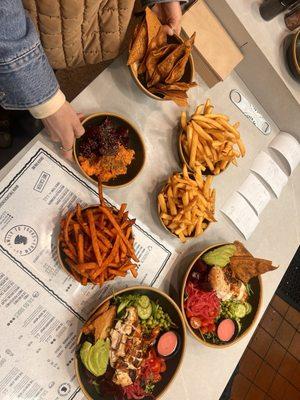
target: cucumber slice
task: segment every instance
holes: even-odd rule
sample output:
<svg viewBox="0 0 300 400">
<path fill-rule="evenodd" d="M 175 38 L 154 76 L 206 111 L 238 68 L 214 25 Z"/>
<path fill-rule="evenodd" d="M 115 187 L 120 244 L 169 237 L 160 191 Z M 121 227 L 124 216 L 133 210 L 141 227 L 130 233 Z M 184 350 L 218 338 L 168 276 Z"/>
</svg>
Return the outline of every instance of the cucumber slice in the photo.
<svg viewBox="0 0 300 400">
<path fill-rule="evenodd" d="M 252 307 L 250 303 L 246 302 L 244 304 L 246 308 L 246 315 L 250 314 L 252 310 Z"/>
<path fill-rule="evenodd" d="M 147 308 L 143 308 L 142 306 L 138 305 L 137 306 L 138 315 L 140 319 L 145 320 L 149 318 L 152 314 L 152 307 L 150 303 Z"/>
<path fill-rule="evenodd" d="M 237 318 L 241 318 L 245 317 L 246 313 L 246 306 L 243 304 L 236 304 L 235 307 L 234 312 L 234 316 Z"/>
<path fill-rule="evenodd" d="M 148 296 L 144 295 L 143 295 L 139 298 L 138 303 L 142 308 L 148 308 L 150 304 L 150 300 Z"/>
<path fill-rule="evenodd" d="M 117 310 L 117 314 L 121 313 L 128 305 L 129 304 L 131 300 L 127 300 L 125 301 L 120 303 Z"/>
</svg>

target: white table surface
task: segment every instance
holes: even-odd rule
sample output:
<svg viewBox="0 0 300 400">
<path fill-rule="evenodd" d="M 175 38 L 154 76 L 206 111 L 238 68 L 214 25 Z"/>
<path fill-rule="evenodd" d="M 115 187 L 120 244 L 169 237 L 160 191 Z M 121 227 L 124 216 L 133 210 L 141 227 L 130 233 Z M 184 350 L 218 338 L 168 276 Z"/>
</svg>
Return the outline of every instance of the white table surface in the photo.
<svg viewBox="0 0 300 400">
<path fill-rule="evenodd" d="M 161 227 L 156 212 L 156 196 L 158 188 L 171 172 L 179 168 L 176 143 L 178 131 L 177 124 L 181 109 L 169 102 L 158 102 L 147 97 L 136 87 L 123 60 L 119 59 L 94 80 L 73 102 L 75 109 L 86 114 L 99 111 L 107 111 L 119 113 L 129 118 L 139 127 L 146 144 L 146 165 L 140 177 L 130 186 L 116 190 L 107 190 L 107 194 L 118 202 L 128 202 L 131 213 L 142 220 L 155 233 L 177 247 L 180 255 L 161 286 L 177 300 L 184 272 L 196 253 L 207 246 L 215 243 L 232 241 L 236 239 L 243 241 L 242 237 L 225 219 L 219 209 L 246 178 L 253 160 L 260 150 L 265 149 L 273 137 L 278 134 L 278 129 L 262 109 L 237 75 L 233 73 L 226 81 L 209 90 L 202 81 L 200 86 L 190 91 L 191 108 L 210 97 L 218 112 L 229 114 L 233 121 L 241 121 L 240 130 L 247 148 L 247 156 L 239 162 L 238 169 L 233 166 L 216 178 L 214 184 L 217 190 L 217 223 L 212 224 L 202 237 L 182 245 Z M 248 335 L 235 345 L 225 349 L 211 349 L 199 343 L 188 334 L 186 352 L 181 370 L 163 399 L 167 400 L 194 400 L 200 398 L 207 400 L 218 400 L 239 360 L 289 264 L 300 242 L 300 167 L 290 178 L 279 199 L 273 198 L 260 217 L 261 222 L 251 237 L 246 243 L 247 248 L 256 256 L 273 260 L 274 264 L 280 264 L 280 269 L 263 276 L 263 302 L 257 322 Z M 229 100 L 229 91 L 234 88 L 241 90 L 271 122 L 272 132 L 269 136 L 263 136 L 240 112 Z M 51 143 L 45 135 L 39 135 L 30 143 L 4 168 L 0 172 L 0 180 L 37 139 L 42 140 L 59 153 L 58 147 Z"/>
</svg>

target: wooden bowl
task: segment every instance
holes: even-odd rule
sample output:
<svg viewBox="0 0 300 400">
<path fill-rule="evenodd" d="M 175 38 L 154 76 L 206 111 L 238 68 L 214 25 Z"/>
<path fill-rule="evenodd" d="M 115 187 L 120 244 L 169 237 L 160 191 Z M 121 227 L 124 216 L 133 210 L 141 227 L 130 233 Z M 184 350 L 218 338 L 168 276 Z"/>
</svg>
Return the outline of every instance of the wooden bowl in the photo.
<svg viewBox="0 0 300 400">
<path fill-rule="evenodd" d="M 143 82 L 139 77 L 137 72 L 139 64 L 135 63 L 129 66 L 130 71 L 133 78 L 136 84 L 147 96 L 160 101 L 170 101 L 172 100 L 167 100 L 160 96 L 152 93 L 148 89 L 145 81 Z M 185 72 L 180 82 L 192 83 L 193 81 L 195 69 L 192 55 L 190 54 L 186 67 Z M 177 35 L 168 36 L 168 44 L 181 44 L 185 41 Z"/>
<path fill-rule="evenodd" d="M 175 234 L 176 233 L 171 232 L 168 228 L 164 223 L 160 215 L 159 202 L 157 202 L 157 207 L 158 217 L 161 223 L 161 224 L 166 231 L 174 237 L 178 239 L 180 238 Z M 211 221 L 205 220 L 203 222 L 207 223 L 207 226 L 203 232 L 201 236 L 194 236 L 186 237 L 187 240 L 195 239 L 201 237 L 208 228 L 211 223 Z M 163 193 L 168 183 L 166 181 L 162 186 L 162 187 L 158 194 Z M 193 172 L 189 172 L 189 175 L 192 179 L 193 175 Z M 183 176 L 182 172 L 180 175 Z"/>
<path fill-rule="evenodd" d="M 57 253 L 58 261 L 62 269 L 74 279 L 76 279 L 75 278 L 72 273 L 69 266 L 68 265 L 65 260 L 66 260 L 67 257 L 62 250 L 60 238 L 58 236 L 57 245 Z M 82 209 L 82 211 L 84 211 L 88 209 L 92 209 L 98 207 L 98 205 L 96 204 L 94 205 L 88 206 Z M 93 285 L 95 284 L 89 281 L 88 280 L 88 284 Z M 114 209 L 113 208 L 114 214 L 117 214 L 117 211 Z"/>
<path fill-rule="evenodd" d="M 137 286 L 121 290 L 110 296 L 105 300 L 101 302 L 88 319 L 90 319 L 101 306 L 105 302 L 110 300 L 114 297 L 124 293 L 128 294 L 133 293 L 147 295 L 151 300 L 158 301 L 164 311 L 168 313 L 178 328 L 177 331 L 179 339 L 178 344 L 178 348 L 172 357 L 165 359 L 167 368 L 162 375 L 162 380 L 155 385 L 153 394 L 155 399 L 159 399 L 171 385 L 175 377 L 181 366 L 185 350 L 186 340 L 186 330 L 184 321 L 180 310 L 176 303 L 165 293 L 155 288 L 144 286 Z M 82 391 L 88 400 L 102 400 L 106 399 L 97 393 L 93 385 L 88 382 L 88 377 L 79 355 L 79 350 L 80 346 L 85 340 L 87 336 L 81 333 L 80 333 L 77 340 L 77 348 L 75 362 L 75 369 L 77 378 Z M 144 400 L 150 400 L 150 397 L 145 397 Z"/>
<path fill-rule="evenodd" d="M 300 28 L 297 32 L 286 37 L 284 45 L 285 50 L 286 54 L 285 59 L 286 59 L 286 63 L 293 77 L 299 82 L 300 82 Z"/>
<path fill-rule="evenodd" d="M 85 128 L 101 124 L 108 116 L 117 127 L 123 127 L 129 130 L 129 148 L 135 151 L 135 155 L 133 160 L 127 168 L 127 173 L 124 175 L 120 175 L 115 178 L 103 183 L 104 187 L 113 189 L 125 186 L 134 181 L 141 172 L 144 166 L 146 157 L 145 146 L 142 136 L 132 122 L 117 114 L 111 113 L 95 113 L 84 119 L 82 123 Z M 75 141 L 74 148 L 74 158 L 76 163 L 84 176 L 92 182 L 98 185 L 98 180 L 96 176 L 89 176 L 82 168 L 78 159 L 78 149 L 83 136 Z"/>
<path fill-rule="evenodd" d="M 209 347 L 216 348 L 223 348 L 228 347 L 236 343 L 240 340 L 247 334 L 254 324 L 256 322 L 261 305 L 262 301 L 262 281 L 260 276 L 252 278 L 249 283 L 253 292 L 251 296 L 246 300 L 252 305 L 252 310 L 250 314 L 243 318 L 243 325 L 240 333 L 236 336 L 230 341 L 223 344 L 216 344 L 208 342 L 203 340 L 198 330 L 193 329 L 190 324 L 187 318 L 184 306 L 185 294 L 185 289 L 187 281 L 190 275 L 196 266 L 196 262 L 207 252 L 221 246 L 225 245 L 230 243 L 223 243 L 210 246 L 205 249 L 197 255 L 189 266 L 184 278 L 181 293 L 181 308 L 184 319 L 189 331 L 196 340 L 201 343 Z"/>
<path fill-rule="evenodd" d="M 181 161 L 183 165 L 185 164 L 190 172 L 195 172 L 195 170 L 194 169 L 190 167 L 189 162 L 186 157 L 185 152 L 182 145 L 182 140 L 183 130 L 181 129 L 178 139 L 178 154 Z M 217 176 L 212 173 L 208 167 L 206 167 L 206 168 L 203 172 L 202 170 L 202 174 L 206 176 L 208 175 L 212 175 Z M 231 163 L 228 163 L 225 169 L 221 170 L 219 174 L 217 175 L 219 175 L 227 169 L 230 164 Z"/>
</svg>

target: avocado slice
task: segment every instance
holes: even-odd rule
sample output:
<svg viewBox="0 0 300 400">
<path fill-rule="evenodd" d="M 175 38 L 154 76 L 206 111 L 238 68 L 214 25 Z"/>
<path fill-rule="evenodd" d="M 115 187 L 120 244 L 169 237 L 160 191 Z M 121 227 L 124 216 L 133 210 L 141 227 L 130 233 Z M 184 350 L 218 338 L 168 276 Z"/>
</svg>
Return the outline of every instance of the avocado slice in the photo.
<svg viewBox="0 0 300 400">
<path fill-rule="evenodd" d="M 106 371 L 109 359 L 109 353 L 110 343 L 109 339 L 104 340 L 100 339 L 94 344 L 96 345 L 92 345 L 88 342 L 85 342 L 82 347 L 80 351 L 81 360 L 85 366 L 94 376 L 98 377 L 104 374 Z"/>
<path fill-rule="evenodd" d="M 85 341 L 82 346 L 80 350 L 80 357 L 82 362 L 87 369 L 87 361 L 90 349 L 91 349 L 92 345 L 90 342 L 86 341 Z"/>
<path fill-rule="evenodd" d="M 228 244 L 230 245 L 225 245 L 215 249 L 208 252 L 202 256 L 202 260 L 208 265 L 214 266 L 225 267 L 230 261 L 230 259 L 234 254 L 236 250 L 236 246 L 232 244 Z"/>
</svg>

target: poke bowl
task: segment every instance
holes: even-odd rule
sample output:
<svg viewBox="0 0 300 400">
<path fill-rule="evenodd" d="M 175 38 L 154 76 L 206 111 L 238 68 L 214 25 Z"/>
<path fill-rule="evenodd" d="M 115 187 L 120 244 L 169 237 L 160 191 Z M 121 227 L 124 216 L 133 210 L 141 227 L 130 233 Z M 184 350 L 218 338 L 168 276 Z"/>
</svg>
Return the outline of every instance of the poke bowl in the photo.
<svg viewBox="0 0 300 400">
<path fill-rule="evenodd" d="M 119 291 L 102 302 L 92 314 L 82 328 L 77 341 L 76 360 L 76 374 L 81 388 L 87 399 L 92 400 L 106 400 L 121 399 L 128 400 L 134 398 L 148 400 L 160 397 L 171 384 L 182 362 L 185 349 L 186 335 L 184 321 L 180 310 L 176 304 L 168 295 L 152 287 L 136 286 Z"/>
<path fill-rule="evenodd" d="M 239 241 L 232 243 L 219 244 L 208 247 L 198 254 L 189 267 L 184 278 L 181 295 L 181 307 L 184 319 L 188 329 L 194 338 L 205 345 L 216 348 L 222 348 L 232 345 L 245 336 L 254 325 L 258 315 L 262 299 L 262 287 L 261 274 L 275 269 L 271 261 L 255 258 Z"/>
</svg>

